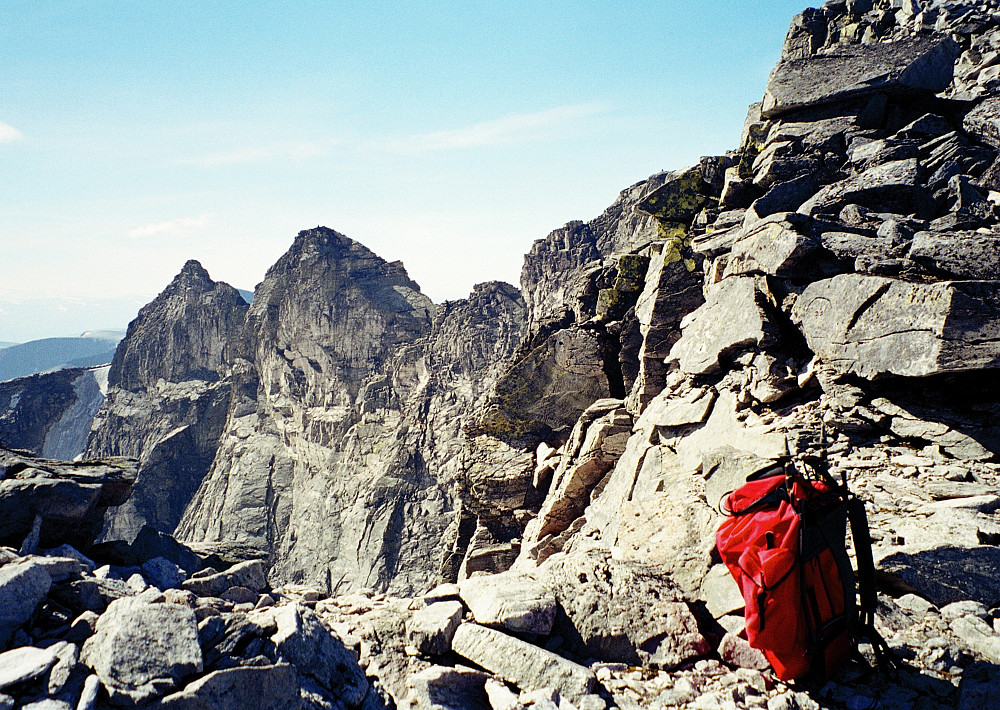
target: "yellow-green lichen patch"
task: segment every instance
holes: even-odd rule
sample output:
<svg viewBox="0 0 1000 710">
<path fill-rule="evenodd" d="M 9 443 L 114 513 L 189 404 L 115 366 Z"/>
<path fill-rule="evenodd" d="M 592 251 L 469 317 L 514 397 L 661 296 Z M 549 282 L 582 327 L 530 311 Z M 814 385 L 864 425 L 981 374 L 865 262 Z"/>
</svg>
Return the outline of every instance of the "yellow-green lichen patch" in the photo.
<svg viewBox="0 0 1000 710">
<path fill-rule="evenodd" d="M 613 289 L 622 292 L 637 292 L 642 290 L 649 262 L 649 257 L 636 254 L 626 254 L 618 257 L 616 265 L 617 275 L 613 284 Z"/>
<path fill-rule="evenodd" d="M 670 179 L 652 193 L 638 205 L 637 209 L 653 216 L 662 221 L 689 222 L 702 209 L 709 204 L 710 198 L 702 192 L 704 186 L 700 167 L 693 167 Z"/>
<path fill-rule="evenodd" d="M 599 289 L 596 307 L 596 315 L 600 321 L 604 321 L 609 320 L 619 308 L 622 302 L 622 294 L 618 289 L 614 288 Z"/>
<path fill-rule="evenodd" d="M 687 234 L 688 228 L 686 224 L 679 222 L 666 222 L 660 221 L 657 227 L 658 236 L 664 239 L 682 238 Z"/>
</svg>

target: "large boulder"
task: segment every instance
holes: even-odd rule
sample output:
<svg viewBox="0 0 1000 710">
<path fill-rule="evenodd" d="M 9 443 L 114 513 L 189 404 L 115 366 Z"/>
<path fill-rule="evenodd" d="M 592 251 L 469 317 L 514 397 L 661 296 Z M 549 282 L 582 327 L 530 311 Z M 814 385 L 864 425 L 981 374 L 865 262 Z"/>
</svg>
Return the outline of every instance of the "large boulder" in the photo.
<svg viewBox="0 0 1000 710">
<path fill-rule="evenodd" d="M 23 540 L 31 532 L 37 516 L 41 521 L 39 541 L 43 547 L 53 547 L 66 543 L 81 549 L 89 545 L 101 531 L 105 511 L 110 507 L 119 505 L 127 499 L 136 480 L 136 462 L 130 459 L 118 458 L 76 462 L 65 462 L 43 459 L 0 448 L 0 543 L 19 548 Z"/>
<path fill-rule="evenodd" d="M 929 284 L 910 283 L 880 277 L 844 274 L 809 285 L 794 303 L 791 315 L 802 331 L 811 350 L 836 372 L 855 374 L 868 379 L 887 374 L 915 377 L 1000 366 L 1000 282 L 988 281 L 948 282 Z"/>
<path fill-rule="evenodd" d="M 934 94 L 947 88 L 953 78 L 953 64 L 961 49 L 953 40 L 934 37 L 918 37 L 889 43 L 840 47 L 836 51 L 780 62 L 770 75 L 761 110 L 763 117 L 773 118 L 797 109 L 826 104 L 875 93 L 883 93 L 906 96 Z"/>
<path fill-rule="evenodd" d="M 4 647 L 17 629 L 31 619 L 39 605 L 46 598 L 52 583 L 51 577 L 44 567 L 35 560 L 26 560 L 6 564 L 0 567 L 0 648 Z"/>
<path fill-rule="evenodd" d="M 82 649 L 81 662 L 97 674 L 115 705 L 129 706 L 141 703 L 173 690 L 182 680 L 203 670 L 202 650 L 198 642 L 197 620 L 192 609 L 176 604 L 148 603 L 143 599 L 132 597 L 115 600 L 97 622 L 95 635 L 86 641 Z"/>
<path fill-rule="evenodd" d="M 297 604 L 293 604 L 281 608 L 275 612 L 274 619 L 277 625 L 277 632 L 272 638 L 279 658 L 295 667 L 302 676 L 312 678 L 324 691 L 341 700 L 347 708 L 360 708 L 369 690 L 369 684 L 355 657 L 334 632 L 326 626 L 312 610 Z"/>
<path fill-rule="evenodd" d="M 872 167 L 858 175 L 825 186 L 800 206 L 797 212 L 809 215 L 836 214 L 844 207 L 851 204 L 858 204 L 877 210 L 904 214 L 919 213 L 923 216 L 932 207 L 927 190 L 922 186 L 920 162 L 916 159 L 906 159 L 889 162 Z"/>
<path fill-rule="evenodd" d="M 938 277 L 959 279 L 988 280 L 1000 279 L 1000 234 L 994 232 L 983 234 L 975 231 L 941 232 L 922 231 L 914 235 L 907 257 L 911 261 Z"/>
<path fill-rule="evenodd" d="M 506 572 L 500 575 L 474 577 L 463 581 L 460 585 L 462 599 L 470 609 L 475 620 L 480 624 L 501 626 L 513 632 L 547 634 L 551 631 L 556 612 L 556 599 L 533 577 Z"/>
<path fill-rule="evenodd" d="M 775 300 L 762 277 L 730 277 L 708 288 L 706 303 L 685 317 L 681 324 L 683 334 L 670 351 L 667 362 L 676 362 L 683 372 L 694 375 L 709 374 L 720 370 L 725 359 L 744 351 L 773 344 L 778 338 L 778 329 L 772 322 L 769 311 Z"/>
<path fill-rule="evenodd" d="M 589 693 L 596 680 L 594 673 L 585 667 L 538 647 L 495 630 L 471 623 L 465 623 L 459 627 L 453 640 L 453 650 L 459 655 L 524 690 L 548 688 L 557 688 L 563 696 L 571 700 Z"/>
<path fill-rule="evenodd" d="M 239 667 L 216 671 L 188 685 L 181 691 L 163 698 L 157 706 L 166 710 L 244 710 L 251 708 L 262 710 L 296 710 L 302 706 L 297 675 L 293 667 L 285 663 L 271 666 Z"/>
</svg>

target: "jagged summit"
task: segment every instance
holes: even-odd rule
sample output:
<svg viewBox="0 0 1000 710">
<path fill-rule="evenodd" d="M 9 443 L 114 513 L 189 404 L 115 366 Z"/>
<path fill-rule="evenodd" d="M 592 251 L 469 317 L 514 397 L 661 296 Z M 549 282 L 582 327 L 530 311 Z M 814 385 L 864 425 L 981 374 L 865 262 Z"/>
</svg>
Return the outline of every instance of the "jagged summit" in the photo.
<svg viewBox="0 0 1000 710">
<path fill-rule="evenodd" d="M 180 381 L 187 379 L 217 379 L 225 366 L 223 351 L 225 345 L 241 327 L 248 306 L 237 290 L 226 283 L 214 281 L 198 261 L 190 259 L 175 278 L 153 301 L 142 308 L 136 319 L 130 323 L 125 337 L 118 346 L 109 375 L 109 384 L 132 390 L 154 385 L 157 380 Z"/>
</svg>

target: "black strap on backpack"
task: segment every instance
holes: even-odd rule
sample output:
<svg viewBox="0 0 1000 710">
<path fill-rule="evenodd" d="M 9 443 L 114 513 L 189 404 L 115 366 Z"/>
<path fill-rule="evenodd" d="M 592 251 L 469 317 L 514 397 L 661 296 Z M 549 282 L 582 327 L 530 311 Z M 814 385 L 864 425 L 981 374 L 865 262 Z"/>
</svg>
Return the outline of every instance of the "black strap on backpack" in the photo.
<svg viewBox="0 0 1000 710">
<path fill-rule="evenodd" d="M 878 666 L 884 670 L 895 670 L 900 666 L 900 660 L 874 626 L 877 603 L 877 594 L 872 545 L 866 511 L 862 500 L 852 495 L 848 502 L 848 513 L 857 561 L 858 591 L 858 638 L 866 638 L 872 646 Z"/>
</svg>

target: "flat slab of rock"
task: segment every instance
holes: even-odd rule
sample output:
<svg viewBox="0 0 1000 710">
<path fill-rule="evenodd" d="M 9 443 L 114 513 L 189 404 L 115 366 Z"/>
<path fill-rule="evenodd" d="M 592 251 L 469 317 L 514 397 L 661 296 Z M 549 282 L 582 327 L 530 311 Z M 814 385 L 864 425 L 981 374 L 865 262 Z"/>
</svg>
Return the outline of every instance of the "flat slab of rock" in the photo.
<svg viewBox="0 0 1000 710">
<path fill-rule="evenodd" d="M 527 576 L 508 573 L 497 575 L 476 577 L 460 582 L 461 598 L 469 608 L 477 623 L 487 625 L 500 625 L 515 632 L 547 634 L 551 631 L 556 611 L 556 600 L 536 579 Z"/>
<path fill-rule="evenodd" d="M 770 75 L 761 109 L 762 117 L 772 118 L 797 109 L 825 104 L 875 93 L 886 93 L 898 95 L 931 94 L 944 90 L 952 82 L 954 61 L 960 52 L 958 45 L 949 39 L 919 37 L 889 43 L 849 46 L 830 53 L 813 55 L 807 58 L 788 60 L 777 65 Z"/>
<path fill-rule="evenodd" d="M 293 667 L 285 663 L 271 666 L 241 667 L 213 672 L 187 686 L 180 692 L 165 697 L 156 707 L 172 710 L 245 710 L 252 708 L 263 710 L 294 710 L 302 706 L 297 675 Z"/>
<path fill-rule="evenodd" d="M 113 602 L 97 622 L 96 632 L 83 646 L 81 661 L 96 673 L 116 704 L 137 704 L 168 692 L 184 678 L 203 671 L 203 657 L 198 641 L 197 621 L 192 609 L 174 604 L 150 604 L 136 598 L 124 598 Z"/>
<path fill-rule="evenodd" d="M 916 377 L 945 373 L 993 368 L 1000 365 L 1000 282 L 991 281 L 949 282 L 922 284 L 854 274 L 844 274 L 809 285 L 797 300 L 792 310 L 792 318 L 800 327 L 811 350 L 824 362 L 840 373 L 852 373 L 868 379 L 887 374 Z"/>
<path fill-rule="evenodd" d="M 77 462 L 64 462 L 38 458 L 13 452 L 0 448 L 0 543 L 17 547 L 32 530 L 36 515 L 41 517 L 40 539 L 43 548 L 65 543 L 80 548 L 89 545 L 100 532 L 107 507 L 119 505 L 128 498 L 137 475 L 137 461 L 119 458 Z"/>
<path fill-rule="evenodd" d="M 766 285 L 761 277 L 730 277 L 710 287 L 704 304 L 682 320 L 682 336 L 672 348 L 666 361 L 676 361 L 681 370 L 692 375 L 708 374 L 720 370 L 720 360 L 743 350 L 772 342 L 777 334 L 765 309 L 769 297 Z"/>
<path fill-rule="evenodd" d="M 848 204 L 857 204 L 874 209 L 905 214 L 924 211 L 929 203 L 928 193 L 921 185 L 920 163 L 916 158 L 888 162 L 871 168 L 858 175 L 825 186 L 800 206 L 798 212 L 806 215 L 835 214 Z"/>
<path fill-rule="evenodd" d="M 17 648 L 0 654 L 0 690 L 12 685 L 36 678 L 48 671 L 56 662 L 58 658 L 56 653 L 52 650 L 27 646 Z"/>
<path fill-rule="evenodd" d="M 495 630 L 471 623 L 465 623 L 460 626 L 455 635 L 452 646 L 454 652 L 525 690 L 545 688 L 549 687 L 558 689 L 560 693 L 571 700 L 589 693 L 597 679 L 589 669 L 550 652 Z"/>
<path fill-rule="evenodd" d="M 266 589 L 267 583 L 263 561 L 257 560 L 250 560 L 235 565 L 228 569 L 218 573 L 185 580 L 182 584 L 182 588 L 202 596 L 219 596 L 232 587 L 243 587 L 258 592 Z"/>
<path fill-rule="evenodd" d="M 963 128 L 969 133 L 995 148 L 1000 148 L 1000 97 L 990 97 L 980 103 L 967 114 L 963 121 Z"/>
<path fill-rule="evenodd" d="M 747 274 L 770 274 L 784 277 L 810 275 L 815 273 L 818 262 L 817 256 L 823 249 L 815 240 L 795 229 L 794 218 L 802 219 L 801 215 L 794 213 L 786 219 L 770 219 L 750 229 L 733 244 L 731 254 L 723 276 Z"/>
<path fill-rule="evenodd" d="M 976 232 L 931 232 L 926 231 L 915 234 L 907 258 L 923 267 L 935 275 L 946 278 L 980 280 L 993 280 L 1000 279 L 1000 233 L 983 234 Z"/>
</svg>

